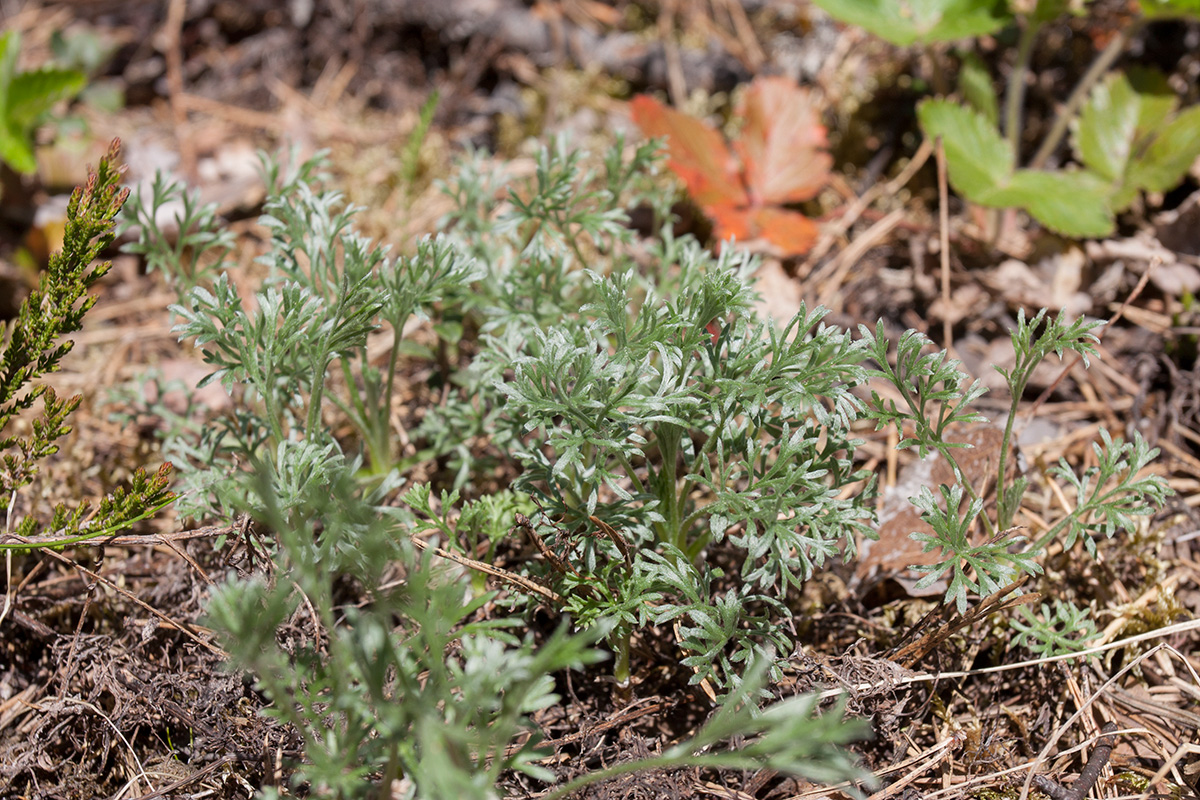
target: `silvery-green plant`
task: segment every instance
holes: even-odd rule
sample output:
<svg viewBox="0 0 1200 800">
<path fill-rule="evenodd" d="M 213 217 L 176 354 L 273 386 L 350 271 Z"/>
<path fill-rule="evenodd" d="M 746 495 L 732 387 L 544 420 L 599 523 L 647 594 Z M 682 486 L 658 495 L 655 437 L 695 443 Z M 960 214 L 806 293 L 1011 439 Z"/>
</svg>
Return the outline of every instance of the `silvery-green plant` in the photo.
<svg viewBox="0 0 1200 800">
<path fill-rule="evenodd" d="M 901 438 L 899 448 L 916 448 L 921 456 L 934 450 L 947 460 L 957 478 L 954 486 L 939 486 L 937 495 L 925 487 L 913 501 L 934 532 L 914 534 L 928 552 L 941 550 L 938 562 L 915 569 L 926 573 L 917 586 L 927 586 L 950 574 L 945 599 L 964 612 L 970 592 L 985 596 L 1001 589 L 1022 572 L 1032 575 L 1042 572 L 1039 560 L 1051 543 L 1060 540 L 1067 550 L 1082 538 L 1088 554 L 1094 557 L 1098 534 L 1110 539 L 1119 529 L 1134 534 L 1137 518 L 1151 514 L 1172 491 L 1160 476 L 1142 473 L 1158 453 L 1136 433 L 1132 442 L 1114 441 L 1106 430 L 1100 429 L 1101 442 L 1093 445 L 1097 465 L 1080 475 L 1063 459 L 1047 473 L 1075 491 L 1073 508 L 1033 542 L 1016 550 L 1025 536 L 1008 534 L 1029 482 L 1024 476 L 1009 477 L 1008 461 L 1019 405 L 1035 369 L 1050 355 L 1078 354 L 1085 365 L 1096 352 L 1098 322 L 1049 317 L 1045 308 L 1028 320 L 1021 311 L 1010 336 L 1016 360 L 1010 369 L 996 367 L 1007 383 L 1010 401 L 995 478 L 997 501 L 991 512 L 963 474 L 954 454 L 965 445 L 950 442 L 950 425 L 985 421 L 970 405 L 986 392 L 979 380 L 971 381 L 945 352 L 930 348 L 928 338 L 912 330 L 902 335 L 893 356 L 887 340 L 861 325 L 860 334 L 881 376 L 899 392 L 901 401 L 885 400 L 874 392 L 867 414 L 880 427 L 895 426 Z M 979 544 L 976 528 L 988 534 Z"/>
<path fill-rule="evenodd" d="M 538 737 L 517 741 L 530 730 L 529 714 L 557 702 L 552 675 L 560 670 L 580 668 L 602 657 L 590 646 L 590 637 L 561 630 L 542 641 L 516 634 L 518 619 L 479 619 L 476 613 L 493 595 L 471 593 L 461 576 L 414 554 L 404 523 L 375 496 L 362 496 L 357 470 L 331 445 L 284 442 L 273 456 L 259 461 L 249 495 L 255 514 L 280 538 L 274 578 L 230 579 L 215 592 L 209 612 L 239 666 L 251 670 L 269 704 L 265 713 L 293 725 L 305 742 L 305 760 L 294 777 L 324 797 L 393 797 L 393 781 L 405 779 L 412 797 L 494 798 L 496 780 L 509 769 L 546 781 L 555 776 L 536 762 Z M 275 631 L 290 619 L 303 599 L 317 635 L 294 653 L 277 642 Z M 372 604 L 360 609 L 342 607 L 334 600 L 337 581 L 354 578 L 370 591 Z M 383 580 L 390 566 L 394 580 Z"/>
<path fill-rule="evenodd" d="M 781 624 L 788 614 L 781 598 L 835 556 L 853 553 L 855 533 L 867 533 L 869 481 L 852 466 L 854 442 L 848 428 L 862 406 L 851 390 L 864 379 L 862 348 L 846 333 L 820 324 L 825 312 L 803 310 L 781 330 L 754 313 L 753 260 L 734 248 L 714 257 L 689 237 L 676 238 L 664 223 L 642 256 L 624 219 L 623 204 L 647 198 L 644 177 L 656 169 L 653 146 L 642 146 L 626 164 L 612 152 L 594 169 L 559 141 L 541 151 L 528 184 L 496 192 L 500 179 L 475 161 L 446 185 L 460 207 L 449 219 L 450 235 L 486 269 L 485 288 L 467 301 L 480 313 L 479 355 L 456 378 L 463 388 L 425 418 L 423 432 L 483 434 L 523 468 L 514 486 L 539 500 L 534 532 L 562 553 L 574 568 L 548 577 L 562 589 L 566 609 L 581 625 L 608 624 L 618 679 L 629 678 L 629 644 L 633 630 L 679 618 L 694 682 L 711 678 L 724 691 L 737 686 L 747 662 L 768 651 L 774 675 L 792 646 Z M 741 586 L 730 589 L 705 571 L 703 554 L 710 545 L 734 547 L 742 556 Z M 654 201 L 660 224 L 668 221 L 660 191 Z M 472 463 L 464 453 L 457 470 L 462 483 Z M 840 498 L 843 488 L 858 481 L 860 490 Z M 683 606 L 658 601 L 688 596 Z"/>
<path fill-rule="evenodd" d="M 645 147 L 625 161 L 617 148 L 598 173 L 582 169 L 580 156 L 559 145 L 543 153 L 534 181 L 511 194 L 507 219 L 481 219 L 478 247 L 463 244 L 465 217 L 448 238 L 426 240 L 395 262 L 352 230 L 353 213 L 336 194 L 316 190 L 311 163 L 288 176 L 267 165 L 274 192 L 266 207 L 273 247 L 263 259 L 273 275 L 247 304 L 227 271 L 188 291 L 175 308 L 181 336 L 193 339 L 223 385 L 240 400 L 233 411 L 206 427 L 208 439 L 183 436 L 193 478 L 210 493 L 195 504 L 255 515 L 276 537 L 272 577 L 230 580 L 215 594 L 210 613 L 238 664 L 254 672 L 274 716 L 295 726 L 304 737 L 306 758 L 297 776 L 317 791 L 343 797 L 388 796 L 399 785 L 412 797 L 494 798 L 498 776 L 510 770 L 548 781 L 555 775 L 537 763 L 530 715 L 556 700 L 553 675 L 583 667 L 603 657 L 592 645 L 617 625 L 645 624 L 644 597 L 623 585 L 589 618 L 583 604 L 550 636 L 515 635 L 519 621 L 477 615 L 495 597 L 451 567 L 414 552 L 408 537 L 434 531 L 452 549 L 471 541 L 495 546 L 507 535 L 515 512 L 533 513 L 532 502 L 517 494 L 462 502 L 451 492 L 436 503 L 427 485 L 417 485 L 405 496 L 409 509 L 390 506 L 387 499 L 400 480 L 396 463 L 383 477 L 373 425 L 384 423 L 399 357 L 395 352 L 385 370 L 364 363 L 366 338 L 379 327 L 390 328 L 395 348 L 411 315 L 454 316 L 486 331 L 483 354 L 453 377 L 461 391 L 418 432 L 427 453 L 450 453 L 465 445 L 463 422 L 510 448 L 522 436 L 503 387 L 503 349 L 583 302 L 616 301 L 611 288 L 579 270 L 579 257 L 612 258 L 617 245 L 631 242 L 619 199 L 652 161 Z M 836 708 L 819 715 L 811 698 L 760 711 L 763 673 L 776 662 L 755 656 L 738 668 L 750 676 L 729 691 L 721 711 L 693 742 L 682 744 L 641 767 L 686 765 L 761 766 L 828 779 L 864 777 L 840 745 L 864 733 Z M 273 634 L 303 601 L 320 634 L 298 653 L 282 648 Z M 707 280 L 695 269 L 680 286 L 699 286 L 708 280 L 721 298 L 748 297 L 744 277 L 720 278 L 715 268 Z M 335 586 L 349 576 L 371 595 L 371 604 L 351 612 L 335 604 Z M 326 414 L 353 421 L 360 437 L 339 443 L 328 431 Z M 703 325 L 729 305 L 723 298 L 687 311 Z M 656 284 L 652 275 L 634 282 L 648 299 Z M 742 747 L 713 747 L 729 737 L 746 737 Z M 614 619 L 614 602 L 630 616 Z M 600 770 L 581 782 L 603 779 Z"/>
<path fill-rule="evenodd" d="M 401 797 L 491 800 L 501 776 L 511 771 L 552 784 L 556 774 L 543 763 L 533 714 L 560 701 L 553 676 L 566 669 L 580 669 L 605 657 L 591 645 L 602 629 L 572 634 L 565 625 L 545 637 L 534 636 L 518 618 L 481 618 L 478 612 L 495 598 L 495 592 L 475 594 L 462 574 L 414 553 L 405 523 L 359 494 L 357 472 L 331 449 L 298 454 L 321 479 L 296 482 L 264 465 L 252 490 L 260 518 L 281 538 L 275 578 L 230 579 L 215 591 L 209 614 L 239 666 L 251 671 L 269 704 L 265 714 L 293 725 L 305 741 L 305 758 L 294 777 L 322 796 L 349 798 Z M 760 711 L 753 695 L 761 686 L 766 663 L 748 665 L 747 691 L 732 696 L 696 736 L 655 757 L 596 770 L 547 794 L 562 798 L 587 784 L 636 770 L 682 766 L 748 769 L 767 767 L 824 781 L 869 780 L 843 746 L 867 734 L 865 723 L 846 720 L 841 705 L 819 714 L 814 697 L 794 697 Z M 296 651 L 281 644 L 274 632 L 302 609 L 301 616 L 322 633 Z M 372 588 L 370 605 L 346 609 L 335 602 L 335 584 L 349 576 Z M 294 502 L 287 508 L 278 499 L 289 493 Z M 278 453 L 280 463 L 292 461 L 291 453 Z"/>
<path fill-rule="evenodd" d="M 126 243 L 123 251 L 143 256 L 148 272 L 160 271 L 185 291 L 212 278 L 229 265 L 225 260 L 235 243 L 233 232 L 218 225 L 216 203 L 201 204 L 199 190 L 188 191 L 182 183 L 172 180 L 160 170 L 149 187 L 149 197 L 144 196 L 145 187 L 138 185 L 132 192 L 131 201 L 119 227 L 121 235 L 136 228 L 142 232 L 138 240 Z"/>
<path fill-rule="evenodd" d="M 129 218 L 142 223 L 140 239 L 133 247 L 173 275 L 182 295 L 171 311 L 180 319 L 174 330 L 195 343 L 213 370 L 199 385 L 218 380 L 241 401 L 222 416 L 207 421 L 199 438 L 184 430 L 166 441 L 167 454 L 180 462 L 186 498 L 180 509 L 192 515 L 241 505 L 246 491 L 237 464 L 246 465 L 261 448 L 273 448 L 290 439 L 329 441 L 325 416 L 334 407 L 355 426 L 363 446 L 362 468 L 381 481 L 392 481 L 403 466 L 398 442 L 404 438 L 395 428 L 396 373 L 404 329 L 412 317 L 426 317 L 447 290 L 468 284 L 475 274 L 472 262 L 441 237 L 419 241 L 413 254 L 391 260 L 386 248 L 366 239 L 353 228 L 353 218 L 361 209 L 346 204 L 339 193 L 319 189 L 323 156 L 318 156 L 288 168 L 264 157 L 263 175 L 271 190 L 261 222 L 271 231 L 271 247 L 259 261 L 272 270 L 249 303 L 233 276 L 228 237 L 215 233 L 215 217 L 182 187 L 159 178 L 150 199 L 152 205 Z M 188 250 L 169 243 L 154 224 L 161 203 L 188 197 L 179 225 Z M 367 336 L 381 327 L 393 337 L 383 368 L 368 361 Z M 218 259 L 201 275 L 183 255 L 214 247 Z"/>
<path fill-rule="evenodd" d="M 1019 608 L 1019 617 L 1012 620 L 1011 624 L 1017 634 L 1012 641 L 1012 645 L 1026 647 L 1039 657 L 1051 657 L 1083 650 L 1097 633 L 1096 627 L 1088 609 L 1081 609 L 1068 602 L 1055 598 L 1053 612 L 1047 603 L 1041 603 L 1040 614 L 1033 611 L 1026 604 Z"/>
<path fill-rule="evenodd" d="M 663 256 L 678 266 L 677 295 L 634 298 L 629 270 L 591 278 L 597 285 L 598 300 L 514 349 L 511 338 L 499 344 L 514 373 L 497 386 L 506 397 L 504 419 L 535 436 L 513 436 L 514 453 L 525 467 L 517 485 L 541 498 L 548 514 L 579 536 L 570 558 L 587 580 L 564 574 L 575 613 L 616 619 L 618 638 L 634 627 L 680 615 L 693 625 L 683 646 L 708 654 L 734 646 L 733 661 L 705 658 L 695 680 L 713 677 L 724 687 L 736 686 L 744 661 L 765 645 L 785 657 L 791 648 L 779 625 L 750 624 L 758 613 L 777 622 L 787 615 L 781 599 L 831 559 L 854 551 L 854 534 L 867 532 L 867 476 L 854 470 L 851 425 L 861 406 L 851 390 L 865 379 L 862 349 L 847 333 L 820 324 L 823 313 L 803 310 L 781 330 L 752 312 L 751 261 L 732 249 L 715 259 L 693 242 L 672 242 Z M 732 547 L 741 559 L 739 587 L 701 601 L 694 591 L 707 586 L 702 564 L 706 547 Z M 649 605 L 645 599 L 660 591 L 683 592 L 692 599 L 685 610 Z M 628 678 L 625 644 L 619 639 L 616 676 Z M 627 554 L 613 537 L 600 536 L 601 522 L 629 541 Z M 861 482 L 859 492 L 840 497 L 844 487 Z"/>
<path fill-rule="evenodd" d="M 441 237 L 425 240 L 397 260 L 353 231 L 353 209 L 318 187 L 313 161 L 285 174 L 268 165 L 271 277 L 248 305 L 227 273 L 188 292 L 177 307 L 182 335 L 195 338 L 220 381 L 242 401 L 200 437 L 183 438 L 196 484 L 211 493 L 195 505 L 253 513 L 278 535 L 277 573 L 300 586 L 329 638 L 297 657 L 274 646 L 273 631 L 298 602 L 294 584 L 231 581 L 214 601 L 213 617 L 241 662 L 255 670 L 278 715 L 305 731 L 308 781 L 338 795 L 372 794 L 405 777 L 414 797 L 488 797 L 503 769 L 546 779 L 530 750 L 513 746 L 540 705 L 554 701 L 546 676 L 596 661 L 595 643 L 604 639 L 614 654 L 612 672 L 623 681 L 632 675 L 631 641 L 654 625 L 678 630 L 679 667 L 719 693 L 719 725 L 700 736 L 754 735 L 752 748 L 703 754 L 715 765 L 763 765 L 829 779 L 856 774 L 835 745 L 858 733 L 835 714 L 816 717 L 810 699 L 765 712 L 759 708 L 794 645 L 789 634 L 796 588 L 835 558 L 852 558 L 856 535 L 868 534 L 872 481 L 855 466 L 853 425 L 865 418 L 902 428 L 903 446 L 955 456 L 948 424 L 977 418 L 969 404 L 983 392 L 919 334 L 907 333 L 895 347 L 864 327 L 857 336 L 823 324 L 824 311 L 804 309 L 780 327 L 754 312 L 753 260 L 729 247 L 716 257 L 686 237 L 673 237 L 659 196 L 659 231 L 649 246 L 636 241 L 623 210 L 644 194 L 656 163 L 652 146 L 623 155 L 619 144 L 597 165 L 559 141 L 540 151 L 531 179 L 508 183 L 476 156 L 444 188 L 459 204 Z M 1104 439 L 1099 474 L 1067 477 L 1082 499 L 1072 515 L 1025 550 L 1013 551 L 1014 540 L 973 545 L 975 527 L 1010 525 L 1025 487 L 1001 474 L 1000 509 L 994 517 L 963 480 L 917 500 L 934 530 L 925 545 L 944 551 L 927 580 L 952 573 L 946 599 L 964 609 L 968 594 L 988 592 L 1017 571 L 1036 571 L 1045 544 L 1123 529 L 1166 494 L 1161 482 L 1136 476 L 1155 451 Z M 548 638 L 515 637 L 509 620 L 480 620 L 484 585 L 413 552 L 409 536 L 436 537 L 439 545 L 470 559 L 542 546 L 542 556 L 513 566 L 557 596 L 565 627 Z M 397 458 L 390 412 L 406 322 L 414 316 L 432 319 L 442 352 L 412 351 L 434 365 L 446 389 L 410 436 L 417 454 Z M 1049 352 L 1091 352 L 1090 326 L 1049 319 L 1043 312 L 1013 331 L 1017 365 L 1006 374 L 1015 410 L 1034 368 Z M 449 470 L 391 502 L 409 459 L 435 459 Z M 371 605 L 348 616 L 332 602 L 335 581 L 352 575 L 373 596 Z M 385 366 L 366 363 L 366 338 L 382 328 L 393 335 Z M 872 377 L 893 383 L 903 401 L 862 400 Z M 518 473 L 507 494 L 485 492 L 494 469 Z M 694 744 L 668 750 L 661 765 L 697 764 Z M 334 440 L 328 420 L 349 420 L 358 436 Z M 390 563 L 403 577 L 384 590 L 381 570 Z M 250 626 L 242 609 L 255 607 L 262 622 Z M 479 664 L 503 664 L 502 676 Z"/>
</svg>

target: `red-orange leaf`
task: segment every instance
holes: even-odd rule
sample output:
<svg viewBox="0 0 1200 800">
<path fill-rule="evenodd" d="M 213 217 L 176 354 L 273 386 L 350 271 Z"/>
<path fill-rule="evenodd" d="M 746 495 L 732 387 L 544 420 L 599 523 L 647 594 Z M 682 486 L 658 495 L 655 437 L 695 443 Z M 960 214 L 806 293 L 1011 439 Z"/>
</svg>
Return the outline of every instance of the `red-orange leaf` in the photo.
<svg viewBox="0 0 1200 800">
<path fill-rule="evenodd" d="M 705 211 L 713 221 L 715 238 L 722 240 L 734 238 L 743 243 L 757 237 L 759 232 L 752 216 L 752 210 L 744 206 L 740 207 L 730 203 L 721 203 L 705 207 Z"/>
<path fill-rule="evenodd" d="M 647 137 L 666 137 L 668 146 L 668 167 L 682 179 L 694 200 L 703 207 L 719 203 L 746 204 L 747 197 L 740 178 L 739 167 L 720 133 L 700 120 L 666 107 L 652 97 L 640 95 L 631 102 L 633 120 Z"/>
<path fill-rule="evenodd" d="M 721 204 L 706 209 L 713 220 L 715 237 L 724 240 L 735 237 L 740 244 L 759 239 L 765 240 L 776 248 L 784 255 L 796 255 L 805 253 L 811 248 L 819 233 L 819 228 L 812 220 L 797 212 L 775 207 L 739 208 L 729 204 Z"/>
<path fill-rule="evenodd" d="M 772 207 L 767 207 L 753 210 L 754 221 L 762 237 L 776 247 L 785 255 L 798 255 L 808 252 L 815 242 L 819 233 L 819 227 L 815 222 L 802 214 L 790 210 Z"/>
<path fill-rule="evenodd" d="M 742 160 L 752 204 L 782 205 L 811 199 L 828 181 L 832 158 L 822 150 L 827 143 L 825 130 L 809 91 L 782 77 L 756 78 L 739 105 L 738 112 L 746 121 L 734 147 Z"/>
<path fill-rule="evenodd" d="M 719 133 L 702 121 L 669 109 L 650 97 L 640 96 L 631 101 L 633 120 L 647 136 L 668 138 L 668 165 L 685 183 L 691 196 L 714 222 L 714 234 L 722 240 L 734 237 L 743 243 L 763 239 L 784 255 L 801 255 L 812 247 L 818 232 L 816 224 L 801 214 L 780 207 L 812 198 L 828 182 L 831 159 L 823 150 L 827 136 L 809 92 L 784 78 L 756 78 L 737 109 L 745 124 L 731 151 Z"/>
</svg>

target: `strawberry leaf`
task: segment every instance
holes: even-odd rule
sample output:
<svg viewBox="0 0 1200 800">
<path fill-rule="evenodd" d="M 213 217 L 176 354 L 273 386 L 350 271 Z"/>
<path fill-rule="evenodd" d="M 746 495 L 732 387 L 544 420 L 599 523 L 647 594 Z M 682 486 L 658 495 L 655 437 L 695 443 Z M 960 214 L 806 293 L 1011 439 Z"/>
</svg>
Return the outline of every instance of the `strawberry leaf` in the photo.
<svg viewBox="0 0 1200 800">
<path fill-rule="evenodd" d="M 1102 237 L 1111 234 L 1115 225 L 1113 213 L 1108 204 L 1109 186 L 1102 178 L 1086 170 L 1069 171 L 1017 170 L 1006 185 L 986 195 L 980 204 L 995 207 L 1020 207 L 1049 229 L 1061 235 L 1079 238 Z"/>
<path fill-rule="evenodd" d="M 9 87 L 8 98 L 8 116 L 11 124 L 18 129 L 27 131 L 36 125 L 42 115 L 49 111 L 58 100 L 75 96 L 85 86 L 86 76 L 80 71 L 46 67 L 37 70 L 20 73 L 14 77 Z"/>
<path fill-rule="evenodd" d="M 1124 173 L 1130 157 L 1138 127 L 1141 102 L 1129 81 L 1122 73 L 1112 73 L 1107 80 L 1097 85 L 1073 126 L 1072 143 L 1079 159 L 1093 172 L 1110 181 L 1115 181 Z"/>
<path fill-rule="evenodd" d="M 811 199 L 828 181 L 832 158 L 822 150 L 826 145 L 826 132 L 809 91 L 782 77 L 769 77 L 755 80 L 739 104 L 738 113 L 746 122 L 734 146 L 743 163 L 751 205 L 792 203 Z"/>
<path fill-rule="evenodd" d="M 651 97 L 642 95 L 631 100 L 631 109 L 634 122 L 647 137 L 665 137 L 667 141 L 668 167 L 684 181 L 689 193 L 696 202 L 706 208 L 720 203 L 746 204 L 748 199 L 741 181 L 737 163 L 720 133 L 700 120 L 669 108 Z"/>
<path fill-rule="evenodd" d="M 812 247 L 819 233 L 819 228 L 814 221 L 800 213 L 776 207 L 740 208 L 727 204 L 707 208 L 714 223 L 714 235 L 721 240 L 735 239 L 741 243 L 762 239 L 778 250 L 778 254 L 785 257 L 804 254 Z"/>
<path fill-rule="evenodd" d="M 1166 125 L 1160 129 L 1147 150 L 1131 165 L 1129 181 L 1149 191 L 1166 191 L 1176 186 L 1200 153 L 1200 106 L 1194 106 L 1180 113 Z"/>
<path fill-rule="evenodd" d="M 999 117 L 999 101 L 989 72 L 981 59 L 973 53 L 966 53 L 964 57 L 958 80 L 959 90 L 968 104 L 974 109 L 982 114 L 991 125 L 997 125 Z"/>
<path fill-rule="evenodd" d="M 819 227 L 814 221 L 800 213 L 784 209 L 768 207 L 752 210 L 753 221 L 763 238 L 780 250 L 782 256 L 792 256 L 807 253 L 812 247 L 819 233 Z"/>
<path fill-rule="evenodd" d="M 959 192 L 974 202 L 982 202 L 978 198 L 1004 184 L 1012 176 L 1014 156 L 1011 148 L 998 131 L 981 113 L 947 100 L 931 100 L 921 103 L 918 109 L 918 118 L 922 129 L 930 139 L 942 136 L 951 185 Z"/>
<path fill-rule="evenodd" d="M 1161 76 L 1146 73 L 1130 76 L 1117 72 L 1096 86 L 1074 126 L 1072 144 L 1079 159 L 1092 171 L 1108 181 L 1109 205 L 1117 212 L 1130 206 L 1141 191 L 1166 191 L 1177 185 L 1200 152 L 1200 106 L 1174 115 L 1177 100 Z"/>
<path fill-rule="evenodd" d="M 1185 17 L 1200 18 L 1200 0 L 1140 0 L 1138 4 L 1145 16 L 1159 19 Z"/>
<path fill-rule="evenodd" d="M 1016 207 L 1024 209 L 1048 228 L 1063 235 L 1078 237 L 1104 236 L 1112 232 L 1114 224 L 1113 214 L 1108 204 L 1109 186 L 1102 177 L 1088 171 L 1058 171 L 1014 170 L 1012 149 L 980 112 L 945 100 L 933 100 L 922 103 L 918 110 L 918 119 L 927 137 L 942 136 L 950 182 L 958 192 L 972 202 L 989 207 L 1003 208 Z"/>
<path fill-rule="evenodd" d="M 838 20 L 858 26 L 896 45 L 905 46 L 918 42 L 926 44 L 978 36 L 995 32 L 1012 19 L 1002 0 L 815 0 L 816 4 Z"/>
</svg>

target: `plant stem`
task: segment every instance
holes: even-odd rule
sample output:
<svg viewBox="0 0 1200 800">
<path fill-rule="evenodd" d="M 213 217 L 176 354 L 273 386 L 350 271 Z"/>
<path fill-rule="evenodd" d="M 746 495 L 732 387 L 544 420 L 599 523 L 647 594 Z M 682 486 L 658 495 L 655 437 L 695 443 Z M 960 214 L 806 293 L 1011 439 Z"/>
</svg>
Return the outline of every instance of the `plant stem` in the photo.
<svg viewBox="0 0 1200 800">
<path fill-rule="evenodd" d="M 627 686 L 631 677 L 630 660 L 630 642 L 631 632 L 628 626 L 622 625 L 612 632 L 616 647 L 613 675 L 619 685 Z"/>
<path fill-rule="evenodd" d="M 1005 480 L 1007 467 L 1008 455 L 1011 444 L 1015 418 L 1017 416 L 1021 395 L 1014 392 L 1012 398 L 1008 418 L 1006 422 L 1001 444 L 1001 449 L 998 459 L 997 486 L 997 510 L 1002 513 L 1008 506 L 1006 502 L 1006 493 L 1010 489 Z M 997 518 L 997 529 L 1006 530 L 1011 526 L 1012 519 L 1010 514 L 1006 514 L 1003 518 Z"/>
<path fill-rule="evenodd" d="M 1026 78 L 1029 72 L 1033 48 L 1042 25 L 1030 18 L 1020 34 L 1016 62 L 1009 77 L 1005 101 L 1004 129 L 1013 157 L 1012 167 L 1015 168 L 1020 162 L 1021 139 Z"/>
<path fill-rule="evenodd" d="M 340 365 L 350 399 L 349 403 L 334 394 L 330 396 L 331 401 L 348 417 L 359 430 L 366 448 L 371 471 L 375 471 L 386 460 L 389 468 L 391 463 L 386 434 L 379 430 L 378 421 L 373 419 L 374 414 L 367 411 L 368 401 L 375 410 L 378 406 L 364 370 L 364 390 L 368 396 L 364 402 L 348 360 L 342 359 Z M 362 364 L 366 365 L 366 353 L 364 347 L 361 353 Z"/>
<path fill-rule="evenodd" d="M 658 484 L 658 496 L 664 507 L 665 527 L 670 543 L 678 547 L 682 550 L 686 544 L 685 532 L 680 528 L 681 523 L 677 481 L 677 460 L 679 445 L 682 434 L 681 428 L 674 424 L 668 423 L 656 427 L 656 436 L 659 446 L 662 463 Z"/>
<path fill-rule="evenodd" d="M 1029 164 L 1030 169 L 1039 169 L 1043 167 L 1057 148 L 1066 132 L 1071 121 L 1093 87 L 1116 60 L 1130 40 L 1148 23 L 1145 17 L 1137 17 L 1124 28 L 1118 31 L 1105 49 L 1098 55 L 1074 89 L 1063 107 L 1057 115 L 1053 126 Z"/>
</svg>

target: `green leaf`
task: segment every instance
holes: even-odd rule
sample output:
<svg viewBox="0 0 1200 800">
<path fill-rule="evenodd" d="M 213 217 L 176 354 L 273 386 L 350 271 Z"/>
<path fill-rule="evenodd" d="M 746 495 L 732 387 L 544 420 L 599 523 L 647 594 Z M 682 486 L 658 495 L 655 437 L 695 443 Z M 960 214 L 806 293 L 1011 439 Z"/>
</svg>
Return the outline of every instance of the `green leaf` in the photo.
<svg viewBox="0 0 1200 800">
<path fill-rule="evenodd" d="M 1047 227 L 1061 234 L 1078 237 L 1103 236 L 1111 232 L 1114 222 L 1108 204 L 1109 184 L 1090 172 L 1014 170 L 1012 150 L 996 128 L 979 112 L 947 100 L 930 100 L 921 104 L 917 112 L 920 123 L 927 137 L 942 136 L 951 185 L 970 201 L 986 206 L 999 208 L 1018 207 L 1027 211 Z"/>
<path fill-rule="evenodd" d="M 980 203 L 994 207 L 1020 207 L 1048 228 L 1062 235 L 1081 238 L 1106 236 L 1112 233 L 1115 224 L 1112 210 L 1108 207 L 1109 185 L 1097 176 L 1087 171 L 1057 171 L 1017 170 L 1008 186 Z"/>
<path fill-rule="evenodd" d="M 18 131 L 11 129 L 5 120 L 0 120 L 0 161 L 7 162 L 14 170 L 28 175 L 36 171 L 36 162 L 30 142 Z"/>
<path fill-rule="evenodd" d="M 14 77 L 10 84 L 8 98 L 8 118 L 10 125 L 22 130 L 28 130 L 59 100 L 75 96 L 83 87 L 87 78 L 80 71 L 52 68 L 44 68 L 22 73 Z"/>
<path fill-rule="evenodd" d="M 1143 134 L 1156 130 L 1162 126 L 1178 106 L 1178 97 L 1169 84 L 1165 75 L 1156 69 L 1133 66 L 1125 71 L 1125 75 L 1139 97 L 1139 107 L 1138 130 Z"/>
<path fill-rule="evenodd" d="M 1177 185 L 1200 153 L 1200 106 L 1195 106 L 1180 113 L 1160 131 L 1144 154 L 1130 167 L 1129 182 L 1150 191 L 1167 191 Z"/>
<path fill-rule="evenodd" d="M 994 127 L 998 124 L 999 115 L 998 100 L 990 74 L 980 58 L 971 51 L 963 55 L 963 62 L 958 81 L 959 90 L 967 102 L 973 109 L 982 114 L 988 123 Z"/>
<path fill-rule="evenodd" d="M 1200 18 L 1200 0 L 1139 0 L 1139 5 L 1143 13 L 1148 17 L 1160 19 L 1183 17 Z"/>
<path fill-rule="evenodd" d="M 1038 0 L 1030 18 L 1034 23 L 1039 25 L 1056 20 L 1069 12 L 1076 16 L 1082 16 L 1086 13 L 1079 5 L 1071 0 Z"/>
<path fill-rule="evenodd" d="M 83 74 L 75 71 L 50 68 L 16 74 L 16 62 L 20 44 L 20 36 L 15 30 L 0 35 L 0 160 L 9 164 L 17 171 L 28 174 L 34 172 L 36 168 L 31 131 L 40 116 L 58 100 L 78 93 L 85 81 Z"/>
<path fill-rule="evenodd" d="M 975 202 L 982 202 L 979 197 L 1005 184 L 1012 174 L 1014 157 L 1011 147 L 1001 136 L 998 130 L 980 113 L 951 101 L 938 99 L 922 102 L 918 108 L 918 118 L 925 135 L 931 139 L 942 136 L 950 181 L 956 190 Z"/>
<path fill-rule="evenodd" d="M 20 42 L 20 34 L 14 30 L 0 35 L 0 160 L 8 163 L 21 172 L 32 172 L 35 167 L 32 154 L 28 146 L 22 147 L 21 137 L 11 130 L 8 123 L 9 89 L 15 69 Z"/>
<path fill-rule="evenodd" d="M 1166 191 L 1177 185 L 1200 152 L 1200 107 L 1191 108 L 1171 118 L 1178 100 L 1161 75 L 1147 70 L 1128 75 L 1116 71 L 1095 88 L 1074 127 L 1072 143 L 1078 157 L 1094 172 L 1109 182 L 1109 206 L 1116 211 L 1127 208 L 1141 191 Z"/>
<path fill-rule="evenodd" d="M 838 20 L 856 25 L 896 45 L 905 46 L 918 42 L 925 44 L 979 36 L 997 31 L 1012 19 L 1002 2 L 995 0 L 816 0 L 818 5 Z"/>
<path fill-rule="evenodd" d="M 1127 77 L 1119 72 L 1115 72 L 1096 86 L 1073 126 L 1072 144 L 1080 160 L 1093 172 L 1110 181 L 1115 181 L 1122 176 L 1130 158 L 1141 112 L 1140 99 Z"/>
<path fill-rule="evenodd" d="M 0 35 L 0 116 L 5 115 L 8 105 L 8 91 L 16 66 L 16 61 L 20 45 L 20 34 L 16 31 L 10 31 Z"/>
</svg>

